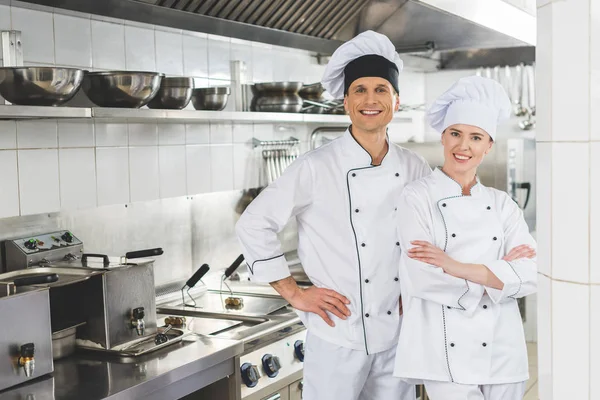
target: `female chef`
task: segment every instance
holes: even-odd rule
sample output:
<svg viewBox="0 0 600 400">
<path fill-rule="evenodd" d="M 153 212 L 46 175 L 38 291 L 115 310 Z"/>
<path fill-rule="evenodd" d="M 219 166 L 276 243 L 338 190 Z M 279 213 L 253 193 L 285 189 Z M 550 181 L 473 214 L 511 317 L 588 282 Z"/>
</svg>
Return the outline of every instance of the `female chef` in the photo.
<svg viewBox="0 0 600 400">
<path fill-rule="evenodd" d="M 509 117 L 511 104 L 501 85 L 490 79 L 473 76 L 461 79 L 437 100 L 428 112 L 428 121 L 441 135 L 445 159 L 444 164 L 430 175 L 406 186 L 401 196 L 398 207 L 398 233 L 402 252 L 400 272 L 404 317 L 398 348 L 394 375 L 413 383 L 423 382 L 431 400 L 522 400 L 528 375 L 527 349 L 517 299 L 536 292 L 536 276 L 535 241 L 531 236 L 519 207 L 505 192 L 483 186 L 476 175 L 477 168 L 493 147 L 498 122 Z"/>
</svg>

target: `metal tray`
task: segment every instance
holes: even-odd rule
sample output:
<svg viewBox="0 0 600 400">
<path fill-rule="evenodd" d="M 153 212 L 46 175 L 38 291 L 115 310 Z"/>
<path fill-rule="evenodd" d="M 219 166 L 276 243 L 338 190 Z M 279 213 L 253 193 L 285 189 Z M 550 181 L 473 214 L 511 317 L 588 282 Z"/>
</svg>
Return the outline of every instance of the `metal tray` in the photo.
<svg viewBox="0 0 600 400">
<path fill-rule="evenodd" d="M 77 343 L 77 348 L 83 350 L 96 352 L 119 357 L 138 357 L 155 351 L 179 342 L 187 336 L 191 335 L 191 332 L 173 328 L 166 333 L 169 339 L 167 342 L 158 345 L 154 344 L 155 334 L 120 345 L 110 349 L 82 345 L 81 343 Z M 167 327 L 159 327 L 157 333 L 162 333 Z"/>
</svg>

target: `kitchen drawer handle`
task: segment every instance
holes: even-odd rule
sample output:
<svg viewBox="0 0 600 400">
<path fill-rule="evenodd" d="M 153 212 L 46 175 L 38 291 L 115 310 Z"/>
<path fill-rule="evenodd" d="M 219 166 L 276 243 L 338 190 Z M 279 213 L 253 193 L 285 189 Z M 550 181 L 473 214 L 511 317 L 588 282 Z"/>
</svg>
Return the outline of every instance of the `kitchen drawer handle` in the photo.
<svg viewBox="0 0 600 400">
<path fill-rule="evenodd" d="M 278 393 L 274 395 L 264 400 L 280 400 L 281 398 L 281 394 Z"/>
</svg>

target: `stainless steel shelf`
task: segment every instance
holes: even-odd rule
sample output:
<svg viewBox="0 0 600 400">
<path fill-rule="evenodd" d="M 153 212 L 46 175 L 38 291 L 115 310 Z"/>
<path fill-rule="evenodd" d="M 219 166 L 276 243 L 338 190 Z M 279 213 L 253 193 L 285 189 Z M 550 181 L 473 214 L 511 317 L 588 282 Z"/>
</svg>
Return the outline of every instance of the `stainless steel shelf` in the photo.
<svg viewBox="0 0 600 400">
<path fill-rule="evenodd" d="M 132 109 L 118 108 L 88 108 L 0 105 L 0 119 L 73 119 L 90 118 L 98 120 L 138 122 L 152 121 L 170 123 L 238 122 L 245 123 L 301 123 L 346 125 L 350 122 L 348 116 L 340 115 L 285 113 L 215 111 L 175 110 Z M 401 122 L 410 123 L 413 119 L 411 113 L 399 113 L 394 118 L 394 122 Z"/>
<path fill-rule="evenodd" d="M 0 105 L 0 119 L 63 119 L 67 118 L 72 119 L 87 118 L 91 118 L 92 112 L 90 108 L 62 107 L 34 106 L 26 106 Z"/>
</svg>

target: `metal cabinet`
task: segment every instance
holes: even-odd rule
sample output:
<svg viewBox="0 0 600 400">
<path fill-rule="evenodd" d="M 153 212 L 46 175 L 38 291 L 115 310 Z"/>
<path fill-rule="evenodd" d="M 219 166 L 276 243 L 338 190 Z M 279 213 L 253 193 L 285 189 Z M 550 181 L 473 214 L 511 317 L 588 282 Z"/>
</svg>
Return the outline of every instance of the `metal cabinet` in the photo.
<svg viewBox="0 0 600 400">
<path fill-rule="evenodd" d="M 289 385 L 289 400 L 301 400 L 302 398 L 303 384 L 303 380 L 299 380 Z"/>
<path fill-rule="evenodd" d="M 261 400 L 289 400 L 289 390 L 287 386 L 286 386 L 279 391 L 271 394 L 271 395 L 265 397 Z"/>
</svg>

